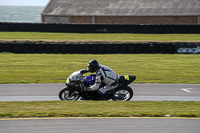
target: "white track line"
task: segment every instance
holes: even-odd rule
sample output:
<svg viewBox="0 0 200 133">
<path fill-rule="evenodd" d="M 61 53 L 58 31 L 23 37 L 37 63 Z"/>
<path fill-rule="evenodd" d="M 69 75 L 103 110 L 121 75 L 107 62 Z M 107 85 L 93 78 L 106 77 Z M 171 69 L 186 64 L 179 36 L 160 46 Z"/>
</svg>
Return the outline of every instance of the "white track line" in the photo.
<svg viewBox="0 0 200 133">
<path fill-rule="evenodd" d="M 184 89 L 180 89 L 186 92 L 190 93 L 193 88 L 182 88 Z"/>
</svg>

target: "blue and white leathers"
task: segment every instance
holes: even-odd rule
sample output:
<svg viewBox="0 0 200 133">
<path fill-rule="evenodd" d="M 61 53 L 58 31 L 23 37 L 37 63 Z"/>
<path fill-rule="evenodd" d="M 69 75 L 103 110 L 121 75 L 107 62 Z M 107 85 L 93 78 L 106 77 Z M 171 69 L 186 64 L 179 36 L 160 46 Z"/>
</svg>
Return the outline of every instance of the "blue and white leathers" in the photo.
<svg viewBox="0 0 200 133">
<path fill-rule="evenodd" d="M 99 89 L 99 93 L 101 94 L 105 94 L 108 91 L 114 89 L 118 86 L 118 75 L 110 68 L 106 66 L 102 65 L 99 66 L 101 67 L 97 69 L 96 79 L 95 80 L 95 84 L 90 87 L 91 91 L 95 91 Z M 101 83 L 105 83 L 106 85 L 100 88 L 99 88 L 101 84 Z"/>
</svg>

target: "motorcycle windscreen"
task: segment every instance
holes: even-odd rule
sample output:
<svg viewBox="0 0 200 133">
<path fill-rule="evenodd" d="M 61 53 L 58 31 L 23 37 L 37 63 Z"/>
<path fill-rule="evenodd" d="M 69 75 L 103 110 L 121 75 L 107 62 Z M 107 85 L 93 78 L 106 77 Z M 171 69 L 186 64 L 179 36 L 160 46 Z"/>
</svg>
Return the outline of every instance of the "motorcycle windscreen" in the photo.
<svg viewBox="0 0 200 133">
<path fill-rule="evenodd" d="M 86 84 L 93 85 L 95 82 L 96 75 L 95 74 L 91 74 L 91 75 L 85 77 L 85 80 Z"/>
</svg>

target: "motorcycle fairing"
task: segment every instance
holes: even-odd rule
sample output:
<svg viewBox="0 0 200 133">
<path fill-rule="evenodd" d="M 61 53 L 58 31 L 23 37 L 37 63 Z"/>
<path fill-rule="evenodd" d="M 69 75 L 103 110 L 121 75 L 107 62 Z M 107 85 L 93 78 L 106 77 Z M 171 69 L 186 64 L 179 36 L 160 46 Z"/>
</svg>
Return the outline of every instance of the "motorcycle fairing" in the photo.
<svg viewBox="0 0 200 133">
<path fill-rule="evenodd" d="M 86 84 L 93 85 L 94 85 L 96 76 L 95 74 L 91 74 L 91 75 L 85 77 L 85 80 Z"/>
<path fill-rule="evenodd" d="M 118 75 L 119 83 L 118 89 L 119 88 L 121 88 L 128 85 L 133 82 L 136 78 L 136 76 L 134 75 Z"/>
</svg>

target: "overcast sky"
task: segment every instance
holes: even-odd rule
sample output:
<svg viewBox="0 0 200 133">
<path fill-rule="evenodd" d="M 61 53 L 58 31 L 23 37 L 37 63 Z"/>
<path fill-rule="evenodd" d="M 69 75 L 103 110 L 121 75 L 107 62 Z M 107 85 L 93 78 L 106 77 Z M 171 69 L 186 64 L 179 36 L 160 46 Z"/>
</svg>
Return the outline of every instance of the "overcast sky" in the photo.
<svg viewBox="0 0 200 133">
<path fill-rule="evenodd" d="M 46 6 L 49 0 L 0 0 L 0 5 L 4 5 L 15 6 Z"/>
</svg>

